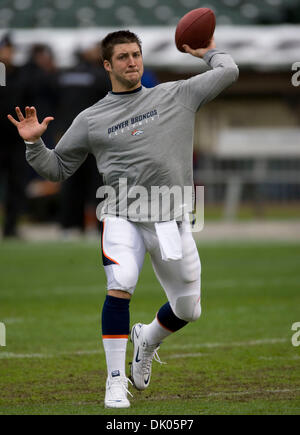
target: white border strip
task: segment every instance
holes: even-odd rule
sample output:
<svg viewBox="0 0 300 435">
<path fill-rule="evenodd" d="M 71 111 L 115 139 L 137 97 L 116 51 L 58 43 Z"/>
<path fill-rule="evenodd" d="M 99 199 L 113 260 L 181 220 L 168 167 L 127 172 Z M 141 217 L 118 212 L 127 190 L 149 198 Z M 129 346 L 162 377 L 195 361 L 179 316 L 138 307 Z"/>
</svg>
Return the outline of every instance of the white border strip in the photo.
<svg viewBox="0 0 300 435">
<path fill-rule="evenodd" d="M 176 345 L 166 346 L 166 350 L 178 349 L 182 350 L 184 349 L 199 350 L 202 348 L 210 348 L 233 347 L 243 347 L 265 345 L 272 344 L 285 343 L 290 340 L 283 338 L 274 338 L 272 339 L 251 340 L 242 342 L 234 342 L 212 343 L 203 343 L 195 345 L 191 344 L 192 345 Z M 20 353 L 4 352 L 0 351 L 0 360 L 3 359 L 47 359 L 68 356 L 96 355 L 104 354 L 103 349 L 96 349 L 94 350 L 88 350 L 69 352 L 64 352 L 53 354 L 46 354 L 36 353 L 28 354 Z M 183 354 L 181 353 L 180 355 L 176 354 L 168 356 L 171 358 L 190 357 L 201 356 L 206 355 L 202 353 L 191 353 Z"/>
</svg>

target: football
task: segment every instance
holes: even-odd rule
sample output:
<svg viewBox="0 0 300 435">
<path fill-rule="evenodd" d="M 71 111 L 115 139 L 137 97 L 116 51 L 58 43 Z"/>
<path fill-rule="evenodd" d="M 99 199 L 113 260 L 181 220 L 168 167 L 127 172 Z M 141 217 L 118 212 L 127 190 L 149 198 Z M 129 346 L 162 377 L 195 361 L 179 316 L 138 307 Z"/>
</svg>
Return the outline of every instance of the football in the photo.
<svg viewBox="0 0 300 435">
<path fill-rule="evenodd" d="M 216 20 L 214 12 L 208 8 L 198 8 L 191 11 L 185 15 L 181 18 L 177 25 L 175 36 L 175 40 L 176 46 L 180 52 L 186 52 L 181 45 L 188 44 L 192 49 L 205 48 L 207 47 L 213 35 L 215 30 Z"/>
</svg>

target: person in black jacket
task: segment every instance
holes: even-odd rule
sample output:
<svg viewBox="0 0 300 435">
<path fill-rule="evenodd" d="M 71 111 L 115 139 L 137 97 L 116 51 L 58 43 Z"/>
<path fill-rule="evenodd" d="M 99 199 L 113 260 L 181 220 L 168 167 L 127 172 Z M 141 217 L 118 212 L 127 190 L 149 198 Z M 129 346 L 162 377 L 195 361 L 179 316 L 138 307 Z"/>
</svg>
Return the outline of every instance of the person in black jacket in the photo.
<svg viewBox="0 0 300 435">
<path fill-rule="evenodd" d="M 39 112 L 39 117 L 45 117 L 48 113 L 52 113 L 55 118 L 59 101 L 59 92 L 57 79 L 58 77 L 58 69 L 56 65 L 54 53 L 49 45 L 40 43 L 38 44 L 34 44 L 31 48 L 28 61 L 22 69 L 22 79 L 21 84 L 23 91 L 23 97 L 26 102 L 25 105 L 35 106 Z M 45 136 L 49 147 L 52 148 L 55 146 L 57 139 L 56 134 L 56 125 L 54 124 L 49 126 Z"/>
<path fill-rule="evenodd" d="M 0 157 L 0 182 L 4 188 L 3 208 L 4 212 L 3 227 L 3 237 L 17 237 L 17 225 L 19 216 L 24 208 L 24 193 L 26 168 L 26 164 L 24 152 L 24 147 L 13 125 L 7 119 L 6 114 L 14 109 L 16 105 L 23 101 L 22 90 L 20 83 L 21 72 L 21 68 L 14 65 L 13 60 L 15 48 L 13 43 L 9 34 L 5 34 L 0 41 L 0 61 L 5 65 L 6 75 L 6 86 L 0 86 L 0 128 L 1 134 Z"/>
</svg>

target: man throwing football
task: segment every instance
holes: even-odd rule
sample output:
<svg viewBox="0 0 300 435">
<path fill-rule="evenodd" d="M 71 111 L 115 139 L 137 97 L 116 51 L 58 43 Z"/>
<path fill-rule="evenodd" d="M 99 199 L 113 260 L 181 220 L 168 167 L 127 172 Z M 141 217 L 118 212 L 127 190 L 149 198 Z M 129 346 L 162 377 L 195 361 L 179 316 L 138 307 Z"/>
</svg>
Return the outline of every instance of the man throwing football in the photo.
<svg viewBox="0 0 300 435">
<path fill-rule="evenodd" d="M 211 69 L 187 80 L 161 84 L 151 89 L 144 88 L 141 84 L 143 65 L 141 42 L 136 35 L 128 31 L 119 31 L 107 35 L 102 42 L 102 56 L 103 64 L 111 79 L 112 89 L 104 99 L 80 113 L 59 142 L 54 150 L 47 149 L 41 137 L 53 119 L 49 116 L 39 123 L 35 107 L 26 107 L 24 115 L 18 106 L 16 112 L 18 120 L 8 115 L 9 120 L 15 125 L 26 144 L 26 156 L 29 163 L 42 177 L 54 181 L 63 181 L 72 175 L 84 161 L 89 153 L 95 156 L 98 169 L 107 185 L 115 190 L 115 208 L 111 203 L 111 199 L 106 199 L 101 210 L 102 250 L 103 263 L 107 278 L 107 293 L 102 312 L 102 334 L 108 373 L 106 383 L 105 406 L 111 408 L 123 408 L 131 406 L 128 397 L 128 379 L 125 372 L 126 347 L 130 332 L 129 307 L 147 251 L 150 255 L 154 271 L 166 294 L 168 302 L 160 308 L 151 324 L 136 323 L 130 331 L 134 349 L 130 378 L 137 389 L 142 390 L 149 386 L 153 358 L 159 359 L 156 351 L 165 338 L 200 317 L 200 277 L 201 271 L 199 255 L 183 208 L 170 203 L 169 209 L 160 211 L 154 221 L 151 213 L 152 199 L 148 197 L 139 209 L 134 207 L 134 200 L 130 192 L 141 187 L 151 193 L 151 187 L 193 186 L 192 156 L 193 152 L 193 134 L 195 115 L 202 105 L 210 101 L 238 78 L 238 69 L 231 56 L 217 49 L 213 40 L 207 48 L 194 50 L 185 45 L 186 52 L 205 61 Z M 129 209 L 122 207 L 124 196 L 120 188 L 120 180 L 127 180 Z"/>
</svg>

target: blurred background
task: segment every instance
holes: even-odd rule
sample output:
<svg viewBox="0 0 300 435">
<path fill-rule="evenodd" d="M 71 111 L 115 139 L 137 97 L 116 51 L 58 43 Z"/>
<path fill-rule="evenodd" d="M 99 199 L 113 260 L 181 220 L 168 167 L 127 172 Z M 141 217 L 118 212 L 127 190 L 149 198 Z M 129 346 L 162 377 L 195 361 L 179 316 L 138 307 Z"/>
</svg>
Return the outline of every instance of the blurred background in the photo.
<svg viewBox="0 0 300 435">
<path fill-rule="evenodd" d="M 6 67 L 6 86 L 0 86 L 0 120 L 1 136 L 0 159 L 0 219 L 3 238 L 38 239 L 69 239 L 98 236 L 95 193 L 101 182 L 93 156 L 89 158 L 76 174 L 64 183 L 53 183 L 40 179 L 25 162 L 24 145 L 5 116 L 14 112 L 14 106 L 35 105 L 41 120 L 45 116 L 56 117 L 44 137 L 47 146 L 52 149 L 78 113 L 105 96 L 110 88 L 110 83 L 100 63 L 99 54 L 99 41 L 110 31 L 128 27 L 142 38 L 145 69 L 143 85 L 150 87 L 162 82 L 188 78 L 207 69 L 205 63 L 177 51 L 174 42 L 175 26 L 184 14 L 197 7 L 208 7 L 214 10 L 217 20 L 215 37 L 218 48 L 228 51 L 239 65 L 240 71 L 239 81 L 202 109 L 197 116 L 195 128 L 194 176 L 195 185 L 205 185 L 205 228 L 199 238 L 233 239 L 240 237 L 295 240 L 300 236 L 300 0 L 154 0 L 0 0 L 0 60 Z"/>
</svg>

